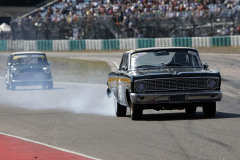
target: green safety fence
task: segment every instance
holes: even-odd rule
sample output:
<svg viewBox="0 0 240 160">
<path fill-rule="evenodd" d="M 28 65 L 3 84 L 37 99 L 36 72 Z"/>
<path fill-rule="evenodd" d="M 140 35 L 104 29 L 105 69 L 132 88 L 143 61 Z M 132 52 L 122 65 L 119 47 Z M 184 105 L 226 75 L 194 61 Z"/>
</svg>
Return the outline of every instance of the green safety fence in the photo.
<svg viewBox="0 0 240 160">
<path fill-rule="evenodd" d="M 53 41 L 51 40 L 38 40 L 37 43 L 37 50 L 53 50 Z"/>
<path fill-rule="evenodd" d="M 178 47 L 192 47 L 192 38 L 190 37 L 176 37 L 178 38 L 173 38 L 172 40 L 173 46 Z"/>
<path fill-rule="evenodd" d="M 85 40 L 68 40 L 68 42 L 64 43 L 56 42 L 55 45 L 67 45 L 62 47 L 66 48 L 71 51 L 72 50 L 88 50 L 87 45 L 92 46 L 98 49 L 107 50 L 121 50 L 119 49 L 123 47 L 122 45 L 128 45 L 128 48 L 133 49 L 138 48 L 142 48 L 155 47 L 155 41 L 159 40 L 160 39 L 148 38 L 136 38 L 131 39 L 114 39 L 100 40 L 94 41 L 96 40 L 90 40 L 88 41 L 84 39 Z M 234 44 L 238 43 L 238 39 L 240 36 L 236 36 L 237 38 L 232 38 L 231 40 L 231 36 L 222 36 L 220 37 L 208 37 L 209 41 L 207 41 L 204 39 L 195 39 L 197 38 L 192 39 L 191 37 L 179 37 L 171 38 L 171 42 L 172 42 L 171 46 L 176 47 L 189 47 L 196 46 L 196 44 L 201 43 L 203 47 L 212 46 L 220 47 L 223 46 L 231 46 Z M 33 43 L 31 43 L 31 47 L 37 50 L 47 51 L 51 51 L 54 49 L 53 46 L 53 40 L 38 40 L 36 41 L 30 41 Z M 9 46 L 11 47 L 11 50 L 18 50 L 19 46 L 17 45 L 11 45 L 19 42 L 16 42 L 12 43 L 12 40 L 0 40 L 0 51 L 7 51 Z M 165 42 L 163 37 L 161 42 Z M 120 41 L 125 43 L 120 45 Z M 28 46 L 24 46 L 25 49 L 25 47 L 29 48 L 30 45 Z M 26 43 L 26 44 L 30 44 L 30 43 Z M 57 41 L 56 39 L 54 42 Z M 156 46 L 158 45 L 157 43 Z"/>
<path fill-rule="evenodd" d="M 137 48 L 142 48 L 155 47 L 155 39 L 151 38 L 147 39 L 137 39 Z"/>
<path fill-rule="evenodd" d="M 70 40 L 68 46 L 69 44 L 69 50 L 86 50 L 86 41 L 84 40 Z"/>
<path fill-rule="evenodd" d="M 0 51 L 6 51 L 7 49 L 7 41 L 5 40 L 0 40 Z"/>
<path fill-rule="evenodd" d="M 229 36 L 224 36 L 222 37 L 211 37 L 211 42 L 210 40 L 211 46 L 231 46 L 231 37 Z"/>
<path fill-rule="evenodd" d="M 102 50 L 119 50 L 120 48 L 120 44 L 119 39 L 111 39 L 109 40 L 102 40 Z"/>
</svg>

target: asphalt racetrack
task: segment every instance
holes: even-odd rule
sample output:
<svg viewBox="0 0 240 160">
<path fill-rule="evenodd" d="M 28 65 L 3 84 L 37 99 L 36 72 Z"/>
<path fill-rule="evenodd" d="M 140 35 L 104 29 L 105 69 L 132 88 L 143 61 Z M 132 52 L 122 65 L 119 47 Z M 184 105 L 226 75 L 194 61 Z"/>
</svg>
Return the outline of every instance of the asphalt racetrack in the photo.
<svg viewBox="0 0 240 160">
<path fill-rule="evenodd" d="M 220 71 L 223 79 L 222 84 L 223 97 L 222 101 L 217 103 L 217 113 L 215 118 L 211 119 L 203 118 L 202 109 L 199 107 L 195 116 L 187 116 L 184 111 L 161 111 L 145 110 L 142 121 L 132 121 L 129 117 L 129 111 L 126 117 L 116 118 L 114 112 L 113 101 L 106 96 L 106 84 L 86 84 L 62 82 L 54 82 L 54 89 L 50 90 L 41 90 L 41 87 L 20 87 L 15 91 L 9 91 L 5 89 L 4 81 L 4 77 L 0 77 L 0 132 L 25 138 L 53 146 L 105 160 L 214 160 L 240 160 L 240 78 L 239 74 L 240 64 L 240 55 L 234 54 L 200 54 L 203 62 L 207 62 L 211 68 Z M 83 59 L 107 61 L 112 67 L 115 70 L 120 61 L 121 53 L 47 53 L 48 57 L 60 56 Z"/>
</svg>

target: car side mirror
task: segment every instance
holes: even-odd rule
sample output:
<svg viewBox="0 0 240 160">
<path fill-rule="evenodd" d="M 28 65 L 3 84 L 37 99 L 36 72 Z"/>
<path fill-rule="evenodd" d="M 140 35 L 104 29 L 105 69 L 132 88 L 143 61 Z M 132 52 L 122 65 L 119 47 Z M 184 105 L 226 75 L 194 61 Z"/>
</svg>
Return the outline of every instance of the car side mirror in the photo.
<svg viewBox="0 0 240 160">
<path fill-rule="evenodd" d="M 127 66 L 125 64 L 122 68 L 123 71 L 127 71 Z"/>
<path fill-rule="evenodd" d="M 204 65 L 203 63 L 204 69 L 208 69 L 209 67 L 208 63 L 204 63 Z"/>
</svg>

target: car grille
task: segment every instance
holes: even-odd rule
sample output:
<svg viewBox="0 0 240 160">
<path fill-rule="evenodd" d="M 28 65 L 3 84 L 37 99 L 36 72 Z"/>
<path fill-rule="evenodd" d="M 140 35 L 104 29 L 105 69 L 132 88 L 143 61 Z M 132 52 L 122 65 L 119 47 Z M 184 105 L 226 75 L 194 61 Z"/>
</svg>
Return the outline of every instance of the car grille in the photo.
<svg viewBox="0 0 240 160">
<path fill-rule="evenodd" d="M 145 80 L 143 81 L 145 82 L 147 87 L 147 91 L 167 91 L 184 90 L 190 90 L 203 89 L 207 89 L 207 84 L 208 78 L 165 78 L 163 79 Z"/>
</svg>

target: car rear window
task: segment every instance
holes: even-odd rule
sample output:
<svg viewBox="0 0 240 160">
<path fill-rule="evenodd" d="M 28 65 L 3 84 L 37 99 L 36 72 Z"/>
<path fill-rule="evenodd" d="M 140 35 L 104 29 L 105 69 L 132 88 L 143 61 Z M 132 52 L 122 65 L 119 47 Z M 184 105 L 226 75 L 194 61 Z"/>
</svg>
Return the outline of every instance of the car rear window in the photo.
<svg viewBox="0 0 240 160">
<path fill-rule="evenodd" d="M 16 64 L 42 64 L 47 62 L 46 56 L 43 54 L 28 54 L 26 55 L 15 55 L 13 58 L 13 63 Z"/>
</svg>

